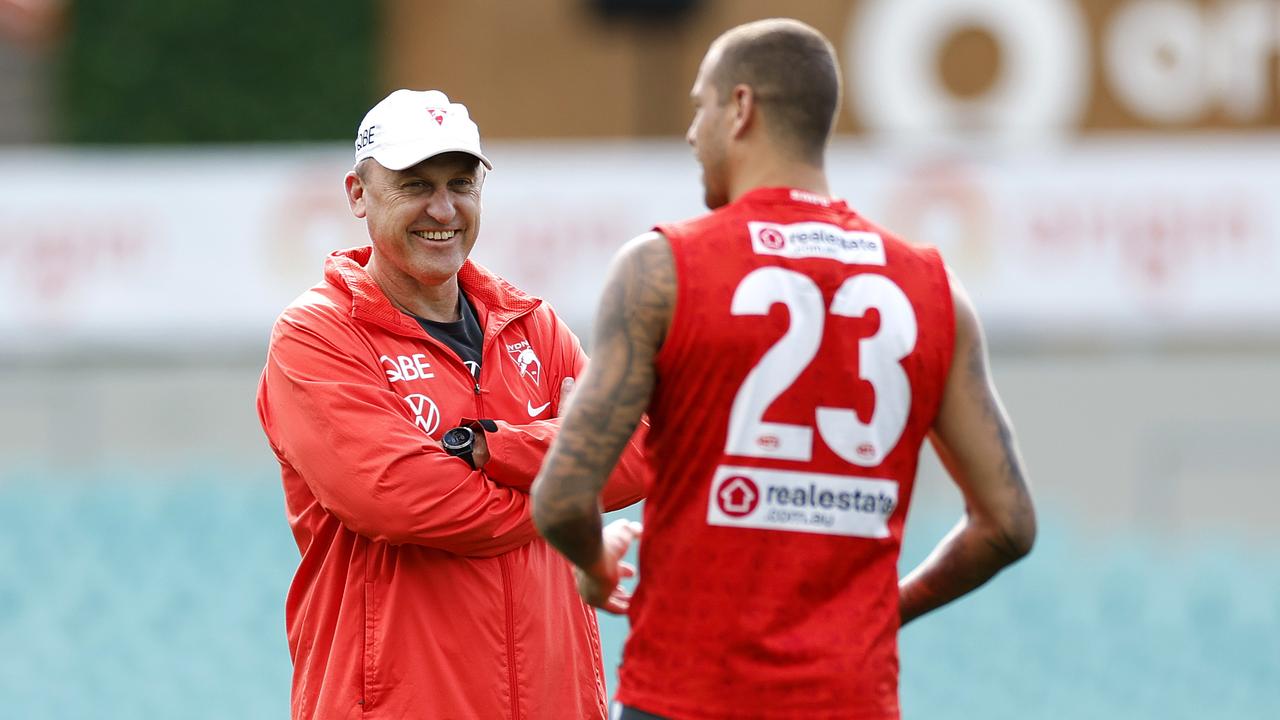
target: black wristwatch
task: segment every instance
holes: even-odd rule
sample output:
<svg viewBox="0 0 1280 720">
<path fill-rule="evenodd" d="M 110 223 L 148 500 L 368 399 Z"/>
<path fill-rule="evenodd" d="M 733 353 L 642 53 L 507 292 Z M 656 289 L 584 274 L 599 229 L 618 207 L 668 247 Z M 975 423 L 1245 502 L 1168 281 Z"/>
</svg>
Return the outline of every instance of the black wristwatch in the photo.
<svg viewBox="0 0 1280 720">
<path fill-rule="evenodd" d="M 475 442 L 475 431 L 467 426 L 459 426 L 446 431 L 442 437 L 442 445 L 447 454 L 463 459 L 475 470 L 473 455 Z"/>
</svg>

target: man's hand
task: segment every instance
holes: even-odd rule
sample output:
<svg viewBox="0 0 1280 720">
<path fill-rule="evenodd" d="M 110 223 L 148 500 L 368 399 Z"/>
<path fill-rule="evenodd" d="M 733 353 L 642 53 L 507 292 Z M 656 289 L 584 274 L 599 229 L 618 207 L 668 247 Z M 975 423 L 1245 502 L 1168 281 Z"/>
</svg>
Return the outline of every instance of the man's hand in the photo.
<svg viewBox="0 0 1280 720">
<path fill-rule="evenodd" d="M 575 378 L 571 376 L 567 376 L 562 381 L 560 394 L 555 414 L 558 417 L 563 417 L 565 409 L 567 408 L 570 397 L 573 392 L 575 384 Z"/>
<path fill-rule="evenodd" d="M 485 433 L 483 429 L 476 429 L 474 432 L 474 437 L 472 459 L 473 464 L 476 469 L 481 469 L 486 465 L 491 457 L 487 445 L 487 441 Z"/>
<path fill-rule="evenodd" d="M 614 614 L 625 614 L 629 608 L 630 592 L 620 585 L 620 579 L 635 576 L 635 567 L 622 560 L 632 543 L 642 535 L 642 524 L 627 520 L 617 520 L 605 527 L 602 532 L 603 551 L 595 564 L 589 569 L 574 568 L 580 595 L 589 604 Z"/>
</svg>

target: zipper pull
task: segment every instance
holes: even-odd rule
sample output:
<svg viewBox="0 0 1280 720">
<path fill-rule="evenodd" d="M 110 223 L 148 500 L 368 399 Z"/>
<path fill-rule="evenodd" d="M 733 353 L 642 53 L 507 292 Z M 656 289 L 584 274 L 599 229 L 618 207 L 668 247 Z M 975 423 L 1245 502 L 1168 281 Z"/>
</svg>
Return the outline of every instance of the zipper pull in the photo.
<svg viewBox="0 0 1280 720">
<path fill-rule="evenodd" d="M 474 391 L 477 396 L 481 394 L 481 388 L 477 380 L 474 385 Z"/>
</svg>

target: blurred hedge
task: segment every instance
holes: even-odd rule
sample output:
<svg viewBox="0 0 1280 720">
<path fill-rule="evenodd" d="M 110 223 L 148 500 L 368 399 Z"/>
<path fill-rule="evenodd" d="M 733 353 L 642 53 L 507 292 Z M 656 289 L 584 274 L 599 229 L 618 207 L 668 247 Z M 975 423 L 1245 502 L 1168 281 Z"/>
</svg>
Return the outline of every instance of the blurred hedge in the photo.
<svg viewBox="0 0 1280 720">
<path fill-rule="evenodd" d="M 372 47 L 379 3 L 338 0 L 279 0 L 273 3 L 232 0 L 75 0 L 71 4 L 67 38 L 59 68 L 59 139 L 82 143 L 181 143 L 325 140 L 352 137 L 365 110 L 379 97 Z"/>
</svg>

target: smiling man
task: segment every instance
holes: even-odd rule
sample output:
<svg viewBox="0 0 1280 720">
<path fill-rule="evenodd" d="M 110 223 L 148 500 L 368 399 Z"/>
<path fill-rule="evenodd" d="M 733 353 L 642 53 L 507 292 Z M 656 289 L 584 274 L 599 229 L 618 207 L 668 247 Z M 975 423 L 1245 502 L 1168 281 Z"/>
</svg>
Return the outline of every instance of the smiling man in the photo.
<svg viewBox="0 0 1280 720">
<path fill-rule="evenodd" d="M 355 166 L 344 180 L 350 208 L 366 225 L 372 245 L 333 253 L 327 260 L 323 281 L 293 302 L 276 321 L 258 395 L 258 414 L 282 469 L 287 515 L 302 557 L 285 605 L 293 672 L 292 718 L 603 718 L 607 710 L 595 613 L 578 598 L 569 565 L 537 536 L 530 520 L 529 487 L 559 426 L 558 411 L 586 360 L 578 341 L 549 307 L 467 259 L 479 236 L 482 186 L 490 165 L 467 109 L 439 92 L 397 90 L 369 111 L 357 132 Z M 622 507 L 641 498 L 647 472 L 638 435 L 605 493 L 607 507 Z"/>
</svg>

